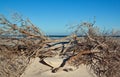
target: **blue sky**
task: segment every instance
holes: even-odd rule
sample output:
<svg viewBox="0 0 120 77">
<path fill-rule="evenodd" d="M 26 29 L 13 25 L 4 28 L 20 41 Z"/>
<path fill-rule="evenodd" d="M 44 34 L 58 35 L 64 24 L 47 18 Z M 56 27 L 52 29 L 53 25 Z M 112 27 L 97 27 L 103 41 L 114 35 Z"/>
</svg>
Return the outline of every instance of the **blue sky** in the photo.
<svg viewBox="0 0 120 77">
<path fill-rule="evenodd" d="M 9 15 L 13 12 L 18 12 L 24 16 L 22 17 L 30 18 L 31 21 L 37 26 L 42 29 L 42 31 L 46 33 L 47 34 L 69 34 L 70 31 L 69 31 L 67 26 L 65 25 L 79 24 L 80 22 L 87 21 L 92 22 L 95 15 L 96 19 L 96 25 L 101 28 L 109 29 L 113 29 L 112 28 L 120 30 L 120 0 L 0 0 L 0 14 L 4 14 L 6 16 L 11 16 Z"/>
</svg>

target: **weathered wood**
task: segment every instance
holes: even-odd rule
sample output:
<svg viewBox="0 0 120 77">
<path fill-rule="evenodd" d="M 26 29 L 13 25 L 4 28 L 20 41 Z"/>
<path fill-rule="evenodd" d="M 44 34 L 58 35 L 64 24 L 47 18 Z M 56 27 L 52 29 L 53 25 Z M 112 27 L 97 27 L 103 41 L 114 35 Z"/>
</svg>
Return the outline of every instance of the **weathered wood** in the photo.
<svg viewBox="0 0 120 77">
<path fill-rule="evenodd" d="M 75 66 L 72 64 L 76 62 L 77 61 L 78 61 L 79 58 L 83 55 L 85 55 L 93 53 L 98 53 L 100 51 L 96 51 L 92 50 L 94 51 L 88 50 L 82 50 L 84 51 L 80 51 L 77 55 L 73 56 L 72 56 L 69 58 L 63 61 L 63 63 L 58 67 L 52 70 L 54 73 L 62 69 L 63 68 L 65 67 L 63 66 L 69 66 L 70 65 Z M 84 62 L 81 61 L 81 65 L 83 63 L 84 65 Z"/>
</svg>

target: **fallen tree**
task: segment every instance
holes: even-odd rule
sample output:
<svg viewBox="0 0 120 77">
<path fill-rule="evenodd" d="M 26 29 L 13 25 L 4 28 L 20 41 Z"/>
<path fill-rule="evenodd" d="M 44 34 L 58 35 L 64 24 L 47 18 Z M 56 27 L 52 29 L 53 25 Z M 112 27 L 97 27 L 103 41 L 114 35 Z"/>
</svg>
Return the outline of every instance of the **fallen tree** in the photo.
<svg viewBox="0 0 120 77">
<path fill-rule="evenodd" d="M 111 36 L 106 36 L 98 31 L 94 26 L 95 25 L 87 22 L 86 22 L 79 24 L 74 28 L 77 28 L 73 30 L 75 30 L 73 35 L 60 39 L 53 40 L 42 33 L 40 29 L 38 29 L 35 25 L 31 23 L 31 21 L 27 19 L 28 20 L 21 19 L 20 23 L 18 23 L 22 25 L 14 24 L 9 21 L 2 15 L 0 15 L 0 69 L 2 69 L 0 72 L 0 76 L 5 77 L 18 77 L 22 74 L 29 63 L 30 59 L 33 58 L 38 57 L 42 60 L 43 60 L 48 57 L 59 57 L 63 59 L 63 63 L 61 63 L 61 65 L 56 68 L 52 68 L 52 72 L 57 72 L 59 69 L 60 68 L 65 66 L 66 64 L 77 67 L 78 69 L 81 64 L 86 64 L 84 65 L 89 66 L 96 76 L 101 77 L 118 77 L 120 76 L 119 71 L 120 73 L 120 47 L 119 38 L 114 38 Z M 84 35 L 84 37 L 78 37 L 77 35 L 82 32 Z"/>
</svg>

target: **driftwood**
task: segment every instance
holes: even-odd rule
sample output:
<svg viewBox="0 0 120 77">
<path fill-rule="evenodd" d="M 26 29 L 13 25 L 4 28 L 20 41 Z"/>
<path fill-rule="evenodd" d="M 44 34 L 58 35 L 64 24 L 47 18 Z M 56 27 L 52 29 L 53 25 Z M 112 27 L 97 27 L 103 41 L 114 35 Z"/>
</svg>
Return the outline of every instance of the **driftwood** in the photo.
<svg viewBox="0 0 120 77">
<path fill-rule="evenodd" d="M 3 77 L 18 77 L 22 74 L 29 63 L 30 59 L 33 58 L 38 57 L 42 60 L 41 61 L 45 60 L 50 57 L 51 58 L 57 57 L 58 58 L 62 59 L 63 61 L 60 66 L 51 70 L 52 72 L 56 72 L 61 68 L 62 68 L 66 65 L 70 65 L 75 67 L 79 67 L 81 64 L 85 64 L 85 65 L 90 67 L 93 72 L 99 77 L 118 77 L 120 76 L 119 71 L 120 73 L 120 42 L 119 44 L 120 40 L 118 38 L 108 37 L 100 34 L 100 35 L 95 32 L 94 33 L 94 29 L 93 24 L 89 23 L 83 23 L 79 25 L 78 26 L 74 34 L 60 39 L 52 39 L 44 34 L 29 20 L 23 20 L 23 18 L 20 24 L 22 25 L 14 24 L 9 21 L 2 15 L 0 15 L 0 70 L 0 76 Z M 85 35 L 84 37 L 77 37 L 77 34 L 75 34 L 76 32 L 79 33 L 79 31 L 83 31 Z M 85 26 L 85 31 L 84 29 Z M 81 39 L 84 38 L 83 40 Z"/>
</svg>

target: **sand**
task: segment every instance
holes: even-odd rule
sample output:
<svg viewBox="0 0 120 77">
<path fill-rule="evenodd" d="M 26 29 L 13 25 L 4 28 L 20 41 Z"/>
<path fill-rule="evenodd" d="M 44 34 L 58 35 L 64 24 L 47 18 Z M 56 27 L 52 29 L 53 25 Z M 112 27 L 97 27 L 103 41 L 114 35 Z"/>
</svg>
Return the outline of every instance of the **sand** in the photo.
<svg viewBox="0 0 120 77">
<path fill-rule="evenodd" d="M 35 59 L 31 61 L 30 65 L 27 67 L 25 71 L 20 77 L 92 77 L 92 76 L 88 71 L 85 65 L 81 65 L 79 69 L 72 71 L 67 72 L 63 71 L 60 71 L 56 73 L 52 73 L 50 69 L 52 69 L 50 67 L 40 63 L 39 61 L 41 60 L 39 58 L 35 58 Z"/>
</svg>

